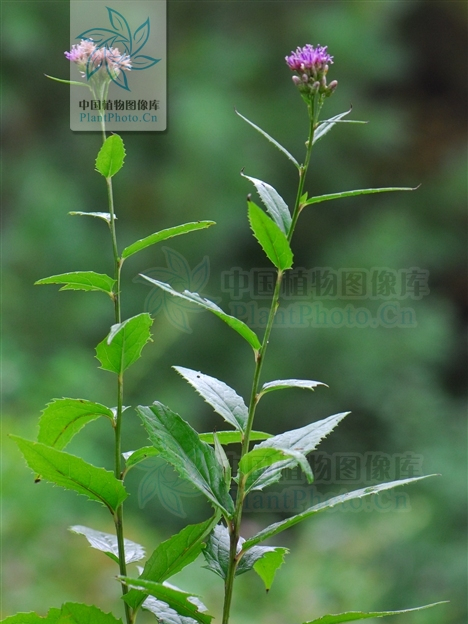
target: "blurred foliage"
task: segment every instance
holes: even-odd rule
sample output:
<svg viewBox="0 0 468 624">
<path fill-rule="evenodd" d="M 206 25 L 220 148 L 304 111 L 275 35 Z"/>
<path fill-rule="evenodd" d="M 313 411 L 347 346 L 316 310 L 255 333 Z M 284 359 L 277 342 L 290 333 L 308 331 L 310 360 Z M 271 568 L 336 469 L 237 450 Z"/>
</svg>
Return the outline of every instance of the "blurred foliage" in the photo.
<svg viewBox="0 0 468 624">
<path fill-rule="evenodd" d="M 327 514 L 293 529 L 276 543 L 292 548 L 269 596 L 252 574 L 239 577 L 232 622 L 264 624 L 300 622 L 330 611 L 405 608 L 448 598 L 451 604 L 405 618 L 409 624 L 463 624 L 466 620 L 466 478 L 465 327 L 467 316 L 465 283 L 466 215 L 466 2 L 412 1 L 403 2 L 251 2 L 168 2 L 169 128 L 165 133 L 124 133 L 128 162 L 114 181 L 121 246 L 158 229 L 197 219 L 215 219 L 217 227 L 172 241 L 168 246 L 182 254 L 192 269 L 208 255 L 211 273 L 204 293 L 229 306 L 229 293 L 222 292 L 222 272 L 268 266 L 248 227 L 244 196 L 253 190 L 238 171 L 270 182 L 292 203 L 297 179 L 289 162 L 234 114 L 234 106 L 302 158 L 307 123 L 304 105 L 292 85 L 283 56 L 305 42 L 327 44 L 336 61 L 329 74 L 340 83 L 325 109 L 327 117 L 353 106 L 352 118 L 369 120 L 368 126 L 341 125 L 316 146 L 308 189 L 316 194 L 369 186 L 422 185 L 418 192 L 367 197 L 320 204 L 305 212 L 294 243 L 298 267 L 429 269 L 430 296 L 405 302 L 417 315 L 416 328 L 278 328 L 273 334 L 263 379 L 291 377 L 319 379 L 330 385 L 313 393 L 285 392 L 263 399 L 256 428 L 280 431 L 347 409 L 353 412 L 321 448 L 328 453 L 413 452 L 423 456 L 423 472 L 443 475 L 407 490 L 412 512 Z M 56 287 L 33 288 L 33 282 L 43 276 L 74 270 L 111 271 L 111 251 L 104 223 L 67 216 L 69 210 L 106 211 L 105 186 L 93 169 L 100 135 L 68 131 L 68 87 L 45 81 L 44 73 L 67 78 L 69 68 L 62 52 L 69 47 L 69 2 L 3 2 L 3 319 L 3 432 L 36 437 L 38 413 L 52 397 L 80 397 L 113 405 L 114 391 L 111 375 L 98 369 L 93 350 L 112 324 L 112 309 L 100 293 L 59 293 Z M 67 600 L 95 602 L 104 609 L 116 608 L 115 565 L 65 529 L 72 524 L 85 524 L 101 530 L 113 530 L 105 511 L 43 483 L 36 485 L 11 440 L 3 440 L 3 616 L 32 609 L 42 612 Z M 169 367 L 178 363 L 221 378 L 247 396 L 253 367 L 248 347 L 219 320 L 205 313 L 189 316 L 194 333 L 184 334 L 159 313 L 154 323 L 154 342 L 127 375 L 126 405 L 163 400 L 201 431 L 220 426 L 217 417 Z M 199 497 L 182 497 L 186 518 L 167 512 L 151 492 L 137 494 L 144 473 L 135 470 L 129 479 L 132 496 L 127 508 L 126 536 L 151 548 L 187 523 L 205 519 L 209 510 Z M 143 310 L 149 287 L 132 281 L 139 272 L 166 265 L 162 248 L 152 248 L 136 256 L 124 269 L 124 310 L 127 317 Z M 93 423 L 69 449 L 98 464 L 110 466 L 112 437 L 104 423 Z M 198 563 L 180 573 L 179 585 L 203 594 L 212 612 L 219 615 L 222 584 Z M 135 416 L 125 422 L 125 450 L 146 442 Z M 246 514 L 246 535 L 280 515 L 272 513 Z M 327 307 L 345 307 L 349 301 L 322 302 Z M 375 309 L 379 302 L 354 302 Z"/>
</svg>

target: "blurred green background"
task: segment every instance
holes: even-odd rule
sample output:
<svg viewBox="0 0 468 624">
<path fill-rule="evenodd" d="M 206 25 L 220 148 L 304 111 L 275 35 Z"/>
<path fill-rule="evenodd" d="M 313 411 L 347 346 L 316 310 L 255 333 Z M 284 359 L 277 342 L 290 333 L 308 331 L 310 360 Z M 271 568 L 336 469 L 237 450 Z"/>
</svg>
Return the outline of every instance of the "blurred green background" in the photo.
<svg viewBox="0 0 468 624">
<path fill-rule="evenodd" d="M 263 2 L 168 2 L 169 129 L 164 133 L 125 133 L 126 165 L 114 181 L 121 246 L 162 228 L 197 219 L 215 219 L 217 227 L 168 242 L 193 270 L 207 255 L 210 275 L 203 292 L 229 310 L 230 294 L 222 291 L 222 273 L 234 268 L 269 267 L 247 226 L 245 196 L 253 190 L 240 172 L 271 182 L 291 204 L 297 183 L 294 169 L 282 155 L 234 114 L 234 106 L 302 158 L 307 129 L 306 109 L 292 84 L 283 56 L 306 42 L 325 44 L 336 60 L 328 75 L 340 85 L 323 112 L 327 117 L 353 107 L 352 118 L 370 121 L 366 126 L 343 124 L 316 146 L 307 187 L 313 194 L 376 186 L 422 186 L 417 192 L 365 197 L 321 204 L 304 212 L 294 243 L 296 264 L 303 267 L 421 269 L 429 271 L 429 296 L 400 303 L 415 310 L 416 328 L 277 328 L 273 333 L 263 380 L 292 377 L 318 379 L 330 385 L 313 393 L 288 391 L 263 399 L 256 427 L 278 433 L 347 409 L 353 412 L 320 448 L 328 454 L 413 453 L 423 457 L 422 472 L 443 475 L 406 489 L 409 505 L 403 510 L 323 514 L 278 537 L 274 543 L 292 549 L 268 596 L 254 573 L 239 577 L 233 607 L 232 623 L 293 624 L 342 610 L 399 609 L 446 599 L 451 604 L 396 619 L 409 624 L 464 624 L 466 620 L 466 413 L 465 392 L 466 256 L 466 2 Z M 73 270 L 111 271 L 111 249 L 103 222 L 68 217 L 69 210 L 106 211 L 105 185 L 93 167 L 101 136 L 69 131 L 69 88 L 46 80 L 43 74 L 68 77 L 69 2 L 3 2 L 3 397 L 3 617 L 22 610 L 42 612 L 65 601 L 84 601 L 119 614 L 115 564 L 66 529 L 72 523 L 112 531 L 110 519 L 102 508 L 45 483 L 36 484 L 8 433 L 36 438 L 39 412 L 52 397 L 79 397 L 114 405 L 114 379 L 98 367 L 93 350 L 112 324 L 112 310 L 106 298 L 96 293 L 59 293 L 57 287 L 32 287 L 40 277 Z M 249 347 L 218 319 L 207 314 L 188 314 L 192 334 L 176 328 L 162 311 L 155 316 L 154 341 L 127 374 L 126 405 L 162 400 L 202 432 L 221 426 L 220 420 L 170 367 L 175 364 L 197 369 L 225 380 L 247 398 L 253 366 Z M 126 535 L 151 549 L 185 525 L 208 517 L 209 507 L 162 468 L 149 463 L 129 476 L 130 499 L 126 509 Z M 162 247 L 153 247 L 130 260 L 124 271 L 124 316 L 152 307 L 147 286 L 133 281 L 137 273 L 168 266 Z M 105 423 L 95 422 L 74 440 L 69 450 L 103 467 L 112 465 L 112 435 Z M 185 589 L 201 593 L 212 614 L 220 616 L 222 582 L 197 562 L 174 580 Z M 125 451 L 145 444 L 145 435 L 131 410 L 125 424 Z M 287 515 L 266 510 L 245 515 L 245 535 Z M 323 301 L 323 307 L 363 306 L 375 312 L 381 301 L 341 301 Z M 320 493 L 363 486 L 357 485 L 317 484 Z M 165 495 L 154 485 L 157 471 L 167 487 Z M 171 481 L 181 491 L 171 498 Z"/>
</svg>

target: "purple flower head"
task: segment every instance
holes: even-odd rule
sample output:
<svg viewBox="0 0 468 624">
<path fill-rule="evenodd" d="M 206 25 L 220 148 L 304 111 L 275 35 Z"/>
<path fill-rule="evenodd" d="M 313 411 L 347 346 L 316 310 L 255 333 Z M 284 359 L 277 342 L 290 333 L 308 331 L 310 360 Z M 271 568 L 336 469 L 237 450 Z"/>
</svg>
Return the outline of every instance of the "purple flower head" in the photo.
<svg viewBox="0 0 468 624">
<path fill-rule="evenodd" d="M 97 47 L 91 39 L 83 40 L 78 44 L 74 44 L 69 52 L 64 53 L 68 60 L 77 64 L 83 77 L 92 77 L 104 66 L 107 70 L 107 75 L 113 79 L 119 75 L 122 70 L 131 71 L 131 58 L 125 54 L 121 54 L 118 48 Z M 105 75 L 101 76 L 105 79 Z"/>
<path fill-rule="evenodd" d="M 337 86 L 337 82 L 333 80 L 333 88 L 327 87 L 326 77 L 330 64 L 333 64 L 333 57 L 327 53 L 327 46 L 322 46 L 318 45 L 314 48 L 311 44 L 307 44 L 303 47 L 297 47 L 296 52 L 292 51 L 290 56 L 284 57 L 289 68 L 294 72 L 293 81 L 300 91 L 302 96 L 307 100 L 314 96 L 317 92 L 324 96 L 329 96 Z"/>
</svg>

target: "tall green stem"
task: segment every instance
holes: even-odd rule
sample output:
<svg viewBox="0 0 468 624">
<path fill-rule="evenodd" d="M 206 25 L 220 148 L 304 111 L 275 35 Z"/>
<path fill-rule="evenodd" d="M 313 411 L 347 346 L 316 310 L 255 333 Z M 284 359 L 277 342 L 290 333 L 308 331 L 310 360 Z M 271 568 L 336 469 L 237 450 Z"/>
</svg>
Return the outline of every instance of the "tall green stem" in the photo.
<svg viewBox="0 0 468 624">
<path fill-rule="evenodd" d="M 241 450 L 241 458 L 249 452 L 250 438 L 253 425 L 258 398 L 258 387 L 265 356 L 279 303 L 283 271 L 278 270 L 275 288 L 273 295 L 268 319 L 261 347 L 256 357 L 255 367 L 250 399 L 247 423 Z M 245 494 L 246 478 L 239 470 L 239 477 L 234 518 L 228 525 L 230 536 L 230 546 L 229 565 L 225 582 L 225 593 L 222 624 L 228 624 L 229 620 L 236 570 L 240 559 L 237 553 Z M 306 145 L 306 153 L 304 163 L 299 169 L 299 180 L 298 187 L 291 225 L 288 235 L 289 242 L 292 238 L 301 209 L 301 200 L 311 155 L 314 134 L 321 105 L 320 100 L 308 105 L 309 119 L 309 133 Z"/>
<path fill-rule="evenodd" d="M 116 233 L 112 178 L 108 177 L 106 179 L 110 219 L 109 226 L 111 235 L 114 260 L 114 277 L 116 284 L 113 298 L 114 302 L 115 323 L 121 323 L 121 271 L 122 263 L 118 253 L 118 249 Z M 121 370 L 117 378 L 117 406 L 114 424 L 115 441 L 114 450 L 114 474 L 116 479 L 122 480 L 121 439 L 121 434 L 123 407 L 123 398 L 124 386 L 123 371 Z M 127 576 L 125 556 L 123 521 L 123 503 L 117 509 L 114 515 L 114 519 L 118 548 L 119 570 L 121 576 Z M 134 615 L 128 604 L 125 602 L 125 614 L 127 624 L 132 624 L 134 621 Z M 101 123 L 104 142 L 106 139 L 106 135 L 104 117 L 104 110 L 101 108 Z M 128 591 L 128 587 L 122 583 L 122 592 L 124 596 Z"/>
</svg>

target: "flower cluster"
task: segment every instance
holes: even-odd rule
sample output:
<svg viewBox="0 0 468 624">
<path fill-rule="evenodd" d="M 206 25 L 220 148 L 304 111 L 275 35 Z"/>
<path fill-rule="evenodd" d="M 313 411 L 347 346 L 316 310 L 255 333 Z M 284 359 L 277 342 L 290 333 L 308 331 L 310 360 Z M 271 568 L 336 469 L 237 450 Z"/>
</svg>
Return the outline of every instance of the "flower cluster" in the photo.
<svg viewBox="0 0 468 624">
<path fill-rule="evenodd" d="M 109 48 L 105 47 L 99 48 L 95 45 L 92 39 L 83 40 L 78 44 L 73 45 L 70 51 L 65 52 L 65 55 L 68 60 L 77 64 L 81 71 L 83 77 L 90 78 L 103 67 L 105 68 L 112 79 L 119 75 L 122 70 L 130 71 L 132 66 L 130 56 L 121 53 L 118 48 Z"/>
<path fill-rule="evenodd" d="M 303 48 L 297 47 L 296 52 L 292 51 L 290 56 L 285 57 L 286 62 L 289 67 L 295 74 L 292 78 L 294 84 L 298 87 L 300 92 L 306 99 L 318 93 L 325 96 L 329 96 L 336 88 L 338 84 L 336 80 L 327 85 L 326 77 L 329 68 L 329 64 L 333 64 L 333 57 L 328 54 L 327 48 L 319 45 L 315 48 L 311 45 L 307 43 Z"/>
</svg>

